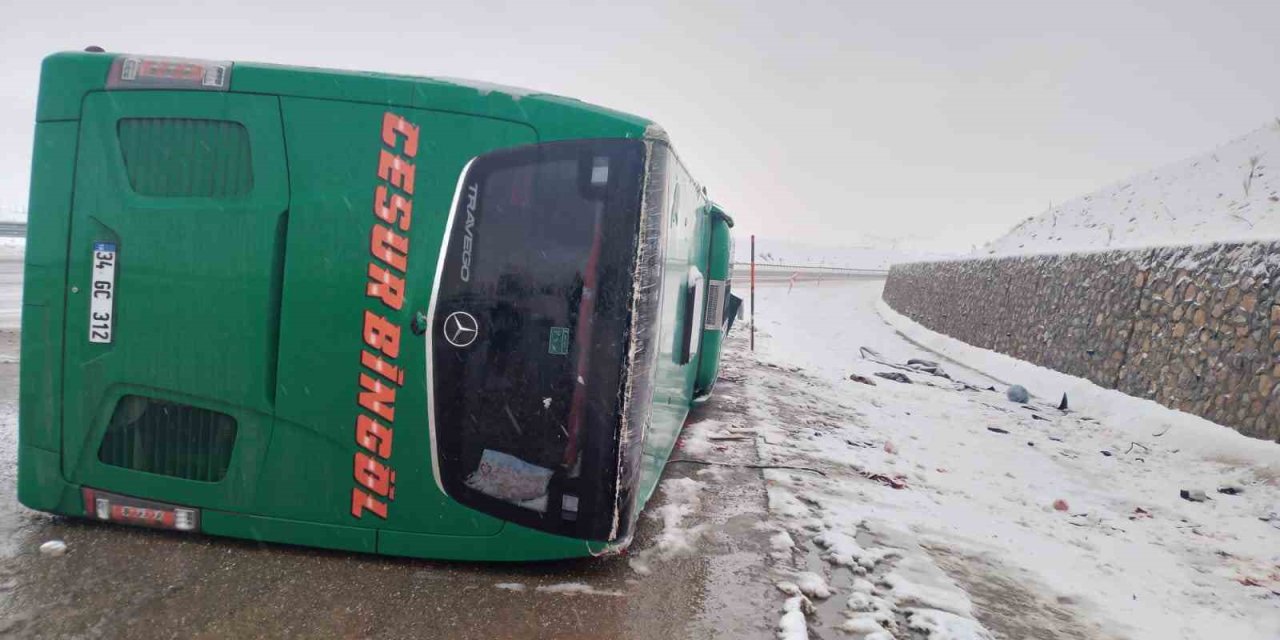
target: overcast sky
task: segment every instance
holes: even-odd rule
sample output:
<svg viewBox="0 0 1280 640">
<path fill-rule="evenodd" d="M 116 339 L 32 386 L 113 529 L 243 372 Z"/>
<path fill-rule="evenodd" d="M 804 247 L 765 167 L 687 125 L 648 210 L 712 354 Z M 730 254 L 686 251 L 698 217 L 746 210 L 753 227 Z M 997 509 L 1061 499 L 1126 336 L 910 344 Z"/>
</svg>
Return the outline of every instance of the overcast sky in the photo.
<svg viewBox="0 0 1280 640">
<path fill-rule="evenodd" d="M 964 251 L 1001 234 L 1022 218 L 1135 173 L 1204 151 L 1280 116 L 1280 2 L 1272 0 L 825 2 L 748 2 L 647 1 L 627 10 L 584 2 L 389 1 L 205 2 L 186 8 L 174 3 L 3 1 L 0 22 L 5 61 L 0 70 L 0 208 L 25 208 L 39 61 L 46 53 L 97 44 L 108 50 L 462 77 L 547 90 L 645 116 L 662 124 L 692 172 L 737 219 L 744 232 L 828 245 L 898 244 L 905 249 Z"/>
</svg>

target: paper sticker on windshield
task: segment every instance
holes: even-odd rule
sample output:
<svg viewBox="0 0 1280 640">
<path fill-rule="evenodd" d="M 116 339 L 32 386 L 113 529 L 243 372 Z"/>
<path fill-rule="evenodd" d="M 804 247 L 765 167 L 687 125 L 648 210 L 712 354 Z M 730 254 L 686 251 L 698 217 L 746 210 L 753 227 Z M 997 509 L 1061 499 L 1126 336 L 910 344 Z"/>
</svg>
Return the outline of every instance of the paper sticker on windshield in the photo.
<svg viewBox="0 0 1280 640">
<path fill-rule="evenodd" d="M 535 501 L 545 497 L 552 474 L 552 470 L 534 465 L 512 455 L 486 448 L 483 452 L 479 465 L 475 471 L 466 478 L 465 482 L 468 487 L 495 498 L 518 504 Z M 537 510 L 543 510 L 532 505 L 526 505 Z"/>
<path fill-rule="evenodd" d="M 552 355 L 567 355 L 569 350 L 570 335 L 570 331 L 568 327 L 552 327 L 550 331 L 548 349 L 548 353 Z"/>
</svg>

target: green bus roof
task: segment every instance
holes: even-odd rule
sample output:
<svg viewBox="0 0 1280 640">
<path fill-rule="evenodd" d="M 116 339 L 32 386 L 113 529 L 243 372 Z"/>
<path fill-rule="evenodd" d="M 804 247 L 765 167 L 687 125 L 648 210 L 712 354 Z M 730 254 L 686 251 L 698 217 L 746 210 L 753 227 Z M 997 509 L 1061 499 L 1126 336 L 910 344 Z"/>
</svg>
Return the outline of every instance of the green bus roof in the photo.
<svg viewBox="0 0 1280 640">
<path fill-rule="evenodd" d="M 588 137 L 640 138 L 656 126 L 650 120 L 561 96 L 458 79 L 420 77 L 374 72 L 347 71 L 235 61 L 231 74 L 230 90 L 236 92 L 348 101 L 433 110 L 489 117 L 528 124 L 536 129 L 542 141 Z M 79 119 L 81 101 L 88 92 L 105 90 L 111 64 L 121 53 L 64 52 L 50 55 L 43 61 L 41 85 L 37 109 L 37 122 Z"/>
</svg>

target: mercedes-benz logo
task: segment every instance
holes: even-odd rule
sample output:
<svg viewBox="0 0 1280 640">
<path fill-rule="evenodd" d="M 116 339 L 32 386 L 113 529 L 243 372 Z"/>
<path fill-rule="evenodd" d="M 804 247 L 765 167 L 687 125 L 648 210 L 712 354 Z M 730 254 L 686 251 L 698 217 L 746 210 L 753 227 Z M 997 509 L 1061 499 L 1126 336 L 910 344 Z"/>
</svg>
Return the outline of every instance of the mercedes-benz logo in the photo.
<svg viewBox="0 0 1280 640">
<path fill-rule="evenodd" d="M 475 317 L 469 313 L 462 311 L 455 311 L 446 318 L 443 328 L 444 337 L 453 346 L 463 348 L 470 346 L 478 338 L 478 323 Z"/>
</svg>

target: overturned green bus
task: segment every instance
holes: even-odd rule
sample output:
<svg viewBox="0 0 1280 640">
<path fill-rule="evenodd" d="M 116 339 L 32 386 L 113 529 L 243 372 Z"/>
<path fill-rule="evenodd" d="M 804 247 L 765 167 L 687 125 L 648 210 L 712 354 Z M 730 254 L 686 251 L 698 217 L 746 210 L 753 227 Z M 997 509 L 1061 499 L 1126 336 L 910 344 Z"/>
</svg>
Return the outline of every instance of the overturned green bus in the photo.
<svg viewBox="0 0 1280 640">
<path fill-rule="evenodd" d="M 711 393 L 736 300 L 730 292 L 730 220 L 689 176 L 660 129 L 646 120 L 554 96 L 450 80 L 102 53 L 62 53 L 44 61 L 38 103 L 24 284 L 19 441 L 19 499 L 30 508 L 78 517 L 252 539 L 406 556 L 495 560 L 555 558 L 604 553 L 626 547 L 692 404 Z"/>
</svg>

